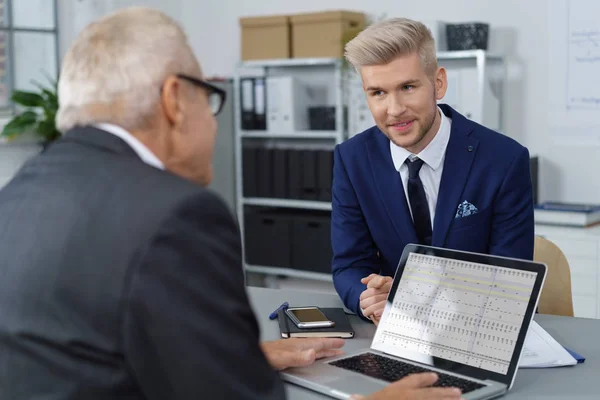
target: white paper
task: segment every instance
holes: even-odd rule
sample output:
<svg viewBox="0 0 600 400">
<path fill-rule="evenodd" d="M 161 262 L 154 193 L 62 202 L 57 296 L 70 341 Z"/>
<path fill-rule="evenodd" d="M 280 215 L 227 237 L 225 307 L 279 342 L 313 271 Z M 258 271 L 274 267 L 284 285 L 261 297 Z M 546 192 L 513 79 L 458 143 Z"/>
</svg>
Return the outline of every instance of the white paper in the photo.
<svg viewBox="0 0 600 400">
<path fill-rule="evenodd" d="M 264 81 L 258 78 L 255 82 L 255 113 L 259 115 L 265 115 L 265 104 Z"/>
<path fill-rule="evenodd" d="M 534 321 L 532 321 L 528 331 L 521 357 L 519 364 L 519 368 L 546 368 L 573 365 L 577 364 L 577 360 L 570 355 L 556 340 Z"/>
<path fill-rule="evenodd" d="M 254 111 L 253 86 L 253 80 L 245 80 L 241 82 L 242 86 L 242 111 Z"/>
</svg>

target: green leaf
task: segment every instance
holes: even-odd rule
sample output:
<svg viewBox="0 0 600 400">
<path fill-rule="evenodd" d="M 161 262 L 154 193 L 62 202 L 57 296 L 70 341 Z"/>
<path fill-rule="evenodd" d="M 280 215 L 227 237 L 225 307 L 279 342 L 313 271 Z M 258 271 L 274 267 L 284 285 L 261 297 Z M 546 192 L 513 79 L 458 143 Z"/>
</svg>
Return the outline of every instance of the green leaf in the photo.
<svg viewBox="0 0 600 400">
<path fill-rule="evenodd" d="M 11 121 L 6 124 L 0 136 L 9 137 L 21 134 L 25 132 L 36 124 L 38 116 L 35 112 L 31 111 L 27 111 L 12 119 Z"/>
<path fill-rule="evenodd" d="M 36 130 L 38 134 L 48 140 L 52 140 L 57 138 L 60 134 L 56 128 L 55 123 L 53 119 L 51 120 L 48 119 L 41 121 L 38 125 Z"/>
<path fill-rule="evenodd" d="M 11 98 L 14 102 L 20 105 L 28 107 L 39 107 L 43 106 L 44 102 L 44 98 L 40 94 L 31 92 L 21 91 L 14 91 Z"/>
</svg>

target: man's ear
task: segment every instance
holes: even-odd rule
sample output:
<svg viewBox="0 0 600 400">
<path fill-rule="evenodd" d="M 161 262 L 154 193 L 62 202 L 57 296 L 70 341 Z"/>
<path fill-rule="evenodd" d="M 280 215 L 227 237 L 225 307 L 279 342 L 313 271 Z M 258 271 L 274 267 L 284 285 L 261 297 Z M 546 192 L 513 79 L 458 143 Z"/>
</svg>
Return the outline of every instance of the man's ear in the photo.
<svg viewBox="0 0 600 400">
<path fill-rule="evenodd" d="M 444 97 L 447 90 L 448 85 L 447 78 L 447 74 L 445 68 L 439 67 L 436 72 L 434 78 L 436 100 L 440 100 Z"/>
<path fill-rule="evenodd" d="M 183 88 L 179 79 L 174 76 L 168 76 L 164 82 L 161 93 L 161 102 L 166 118 L 170 125 L 179 125 L 182 123 L 183 113 L 183 105 L 181 101 L 183 94 Z"/>
</svg>

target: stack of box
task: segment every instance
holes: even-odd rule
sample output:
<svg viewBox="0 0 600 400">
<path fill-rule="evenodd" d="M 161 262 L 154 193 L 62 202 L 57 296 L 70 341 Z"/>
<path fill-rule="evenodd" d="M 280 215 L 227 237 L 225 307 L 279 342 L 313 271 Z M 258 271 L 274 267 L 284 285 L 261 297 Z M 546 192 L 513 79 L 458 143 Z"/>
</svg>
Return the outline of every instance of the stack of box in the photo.
<svg viewBox="0 0 600 400">
<path fill-rule="evenodd" d="M 340 10 L 301 14 L 288 16 L 270 16 L 248 17 L 240 18 L 241 34 L 241 60 L 277 59 L 282 58 L 343 57 L 344 45 L 366 27 L 366 18 L 363 13 Z"/>
</svg>

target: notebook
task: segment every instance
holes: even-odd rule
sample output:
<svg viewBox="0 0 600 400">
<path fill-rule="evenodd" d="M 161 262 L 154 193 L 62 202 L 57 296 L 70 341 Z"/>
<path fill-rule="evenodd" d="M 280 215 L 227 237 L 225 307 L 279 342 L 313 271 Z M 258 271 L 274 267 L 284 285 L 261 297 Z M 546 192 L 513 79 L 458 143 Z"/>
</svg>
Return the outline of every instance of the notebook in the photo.
<svg viewBox="0 0 600 400">
<path fill-rule="evenodd" d="M 289 318 L 285 312 L 285 310 L 280 310 L 278 313 L 278 318 L 279 326 L 282 338 L 298 337 L 302 338 L 315 337 L 325 337 L 346 338 L 350 338 L 354 337 L 354 331 L 343 308 L 319 308 L 326 316 L 330 320 L 335 322 L 335 326 L 328 328 L 314 328 L 306 329 L 298 328 Z"/>
</svg>

